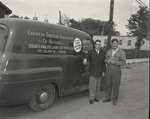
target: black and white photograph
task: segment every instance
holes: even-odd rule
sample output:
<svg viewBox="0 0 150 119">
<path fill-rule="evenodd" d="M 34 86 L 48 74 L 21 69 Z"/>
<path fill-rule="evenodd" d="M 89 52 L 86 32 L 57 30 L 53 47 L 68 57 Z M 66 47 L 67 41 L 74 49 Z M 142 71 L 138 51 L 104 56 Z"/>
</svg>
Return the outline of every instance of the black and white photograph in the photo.
<svg viewBox="0 0 150 119">
<path fill-rule="evenodd" d="M 150 52 L 150 0 L 40 0 L 0 0 L 0 119 L 149 119 L 149 74 Z"/>
</svg>

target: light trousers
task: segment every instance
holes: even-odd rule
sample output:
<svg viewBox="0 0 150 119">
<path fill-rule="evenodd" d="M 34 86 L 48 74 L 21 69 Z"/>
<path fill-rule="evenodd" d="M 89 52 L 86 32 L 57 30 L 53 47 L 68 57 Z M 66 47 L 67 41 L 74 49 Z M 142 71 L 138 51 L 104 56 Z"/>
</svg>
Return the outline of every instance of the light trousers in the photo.
<svg viewBox="0 0 150 119">
<path fill-rule="evenodd" d="M 107 99 L 118 99 L 119 93 L 120 84 L 121 78 L 121 69 L 107 69 L 106 78 L 106 87 L 105 92 L 106 90 L 105 94 L 106 92 L 105 97 Z"/>
<path fill-rule="evenodd" d="M 103 78 L 99 77 L 90 76 L 89 81 L 89 98 L 90 100 L 99 99 L 100 89 L 101 83 L 101 79 Z"/>
</svg>

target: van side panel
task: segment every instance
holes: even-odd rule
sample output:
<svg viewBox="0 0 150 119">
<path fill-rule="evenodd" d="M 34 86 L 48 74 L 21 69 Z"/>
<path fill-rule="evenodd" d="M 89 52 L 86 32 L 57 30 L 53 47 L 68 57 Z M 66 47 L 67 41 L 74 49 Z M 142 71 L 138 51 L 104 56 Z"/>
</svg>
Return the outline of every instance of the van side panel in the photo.
<svg viewBox="0 0 150 119">
<path fill-rule="evenodd" d="M 63 72 L 65 64 L 65 63 L 63 60 L 66 58 L 59 59 L 61 58 L 50 56 L 33 55 L 21 54 L 17 54 L 13 53 L 9 58 L 8 67 L 7 65 L 6 71 L 2 73 L 3 82 L 0 83 L 3 84 L 3 91 L 2 97 L 8 97 L 4 100 L 8 103 L 6 104 L 13 102 L 13 104 L 18 103 L 19 99 L 22 102 L 27 102 L 27 101 L 32 94 L 32 91 L 36 89 L 39 85 L 39 87 L 45 84 L 52 83 L 57 84 L 58 87 L 62 87 L 61 86 L 64 76 Z"/>
<path fill-rule="evenodd" d="M 45 24 L 37 22 L 28 21 L 20 20 L 0 20 L 0 21 L 7 25 L 13 35 L 9 40 L 9 45 L 11 45 L 10 49 L 7 43 L 7 47 L 9 48 L 7 55 L 7 61 L 6 65 L 4 69 L 0 74 L 0 104 L 8 105 L 11 104 L 18 104 L 27 103 L 32 94 L 34 90 L 45 85 L 49 83 L 53 83 L 57 87 L 59 95 L 65 94 L 65 91 L 75 87 L 88 81 L 84 78 L 82 76 L 85 72 L 82 61 L 87 54 L 89 49 L 90 49 L 88 45 L 84 47 L 84 41 L 89 41 L 90 39 L 89 35 L 80 31 L 65 27 L 56 25 Z M 74 41 L 77 37 L 82 43 L 82 50 L 79 52 L 75 52 L 74 47 Z"/>
</svg>

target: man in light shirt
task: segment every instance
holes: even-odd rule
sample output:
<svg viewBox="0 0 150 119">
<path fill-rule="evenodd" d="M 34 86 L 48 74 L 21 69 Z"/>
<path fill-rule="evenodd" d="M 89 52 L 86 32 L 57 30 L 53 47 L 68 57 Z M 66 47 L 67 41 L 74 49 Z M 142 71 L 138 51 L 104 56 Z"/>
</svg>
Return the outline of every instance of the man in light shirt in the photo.
<svg viewBox="0 0 150 119">
<path fill-rule="evenodd" d="M 124 51 L 118 48 L 118 40 L 116 39 L 112 39 L 112 48 L 107 52 L 105 57 L 106 67 L 106 81 L 105 100 L 102 102 L 110 102 L 112 100 L 113 105 L 117 105 L 118 101 L 119 91 L 121 76 L 121 66 L 125 64 L 126 62 L 126 56 Z"/>
</svg>

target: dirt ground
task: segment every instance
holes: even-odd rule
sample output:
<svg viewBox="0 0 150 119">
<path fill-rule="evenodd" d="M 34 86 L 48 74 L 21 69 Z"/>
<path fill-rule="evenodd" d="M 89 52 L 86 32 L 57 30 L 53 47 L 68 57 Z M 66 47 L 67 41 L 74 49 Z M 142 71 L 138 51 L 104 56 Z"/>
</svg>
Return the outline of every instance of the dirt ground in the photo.
<svg viewBox="0 0 150 119">
<path fill-rule="evenodd" d="M 85 92 L 77 94 L 70 96 L 63 97 L 57 100 L 53 107 L 43 112 L 37 113 L 33 112 L 23 105 L 22 106 L 4 107 L 0 107 L 0 119 L 148 119 L 149 117 L 149 64 L 147 63 L 138 63 L 136 64 L 130 64 L 128 68 L 124 68 L 122 71 L 122 79 L 121 83 L 120 92 L 119 102 L 117 106 L 113 106 L 112 103 L 102 103 L 102 101 L 94 103 L 95 104 L 90 105 L 88 101 L 88 92 Z M 103 91 L 100 96 L 103 97 Z"/>
</svg>

